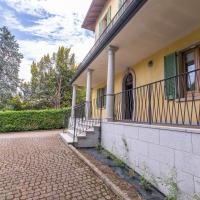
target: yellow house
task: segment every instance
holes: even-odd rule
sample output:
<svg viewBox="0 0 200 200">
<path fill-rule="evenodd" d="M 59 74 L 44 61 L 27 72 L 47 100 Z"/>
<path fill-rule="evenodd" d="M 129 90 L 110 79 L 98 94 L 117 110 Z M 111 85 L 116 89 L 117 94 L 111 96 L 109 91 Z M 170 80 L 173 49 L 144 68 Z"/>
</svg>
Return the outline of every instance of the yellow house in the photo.
<svg viewBox="0 0 200 200">
<path fill-rule="evenodd" d="M 72 127 L 76 123 L 82 124 L 82 132 L 86 132 L 90 127 L 101 125 L 100 141 L 102 146 L 114 154 L 139 173 L 143 171 L 144 165 L 148 167 L 150 174 L 159 179 L 170 176 L 170 171 L 175 168 L 177 175 L 177 182 L 181 192 L 181 199 L 192 199 L 193 195 L 200 192 L 200 64 L 200 0 L 93 0 L 83 23 L 82 27 L 95 33 L 95 43 L 79 66 L 77 71 L 71 82 L 73 86 L 72 115 Z M 86 86 L 86 102 L 80 105 L 76 105 L 76 86 Z M 158 182 L 158 188 L 167 195 L 167 188 Z M 126 152 L 123 140 L 127 141 L 129 151 Z M 81 118 L 81 123 L 77 120 Z"/>
</svg>

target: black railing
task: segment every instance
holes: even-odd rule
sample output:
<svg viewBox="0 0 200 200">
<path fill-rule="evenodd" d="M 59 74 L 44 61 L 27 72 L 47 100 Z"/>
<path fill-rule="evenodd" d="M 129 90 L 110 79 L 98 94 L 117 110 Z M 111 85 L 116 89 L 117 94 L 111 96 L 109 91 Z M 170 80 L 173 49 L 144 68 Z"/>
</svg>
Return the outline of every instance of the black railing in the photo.
<svg viewBox="0 0 200 200">
<path fill-rule="evenodd" d="M 192 71 L 155 82 L 135 88 L 131 90 L 124 91 L 115 95 L 114 110 L 114 121 L 123 121 L 140 123 L 155 124 L 167 125 L 180 126 L 187 126 L 195 127 L 199 128 L 200 122 L 200 69 L 195 69 L 197 70 Z"/>
<path fill-rule="evenodd" d="M 147 124 L 164 125 L 200 128 L 200 68 L 186 73 L 171 77 L 125 91 L 114 95 L 114 121 L 121 121 Z M 74 117 L 69 122 L 68 128 L 73 129 L 74 142 L 76 142 L 77 136 L 84 135 L 86 131 L 96 125 L 101 125 L 102 119 L 102 112 L 105 107 L 106 95 L 88 102 L 85 102 L 74 107 Z M 67 119 L 66 117 L 65 124 L 68 123 Z"/>
<path fill-rule="evenodd" d="M 99 107 L 98 104 L 98 100 L 95 99 L 90 102 L 85 102 L 74 107 L 74 112 L 73 125 L 74 133 L 73 138 L 75 144 L 78 135 L 79 136 L 86 134 L 85 133 L 85 132 L 96 125 L 100 125 L 101 124 L 102 114 L 102 103 Z M 102 102 L 101 100 L 100 102 Z"/>
</svg>

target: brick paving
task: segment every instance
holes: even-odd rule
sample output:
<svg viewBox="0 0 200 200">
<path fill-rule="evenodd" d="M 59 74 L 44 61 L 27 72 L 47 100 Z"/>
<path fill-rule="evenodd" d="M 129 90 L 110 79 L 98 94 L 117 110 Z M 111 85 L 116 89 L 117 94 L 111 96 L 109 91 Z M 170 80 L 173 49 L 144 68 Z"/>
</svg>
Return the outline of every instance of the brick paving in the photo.
<svg viewBox="0 0 200 200">
<path fill-rule="evenodd" d="M 39 200 L 37 199 L 54 200 L 59 199 L 82 200 L 86 199 L 91 200 L 108 200 L 106 199 L 118 200 L 119 198 L 104 184 L 102 180 L 98 178 L 88 166 L 84 163 L 62 142 L 58 135 L 59 131 L 42 131 L 40 132 L 14 133 L 8 134 L 0 134 L 0 200 L 7 200 L 11 199 L 18 200 Z"/>
</svg>

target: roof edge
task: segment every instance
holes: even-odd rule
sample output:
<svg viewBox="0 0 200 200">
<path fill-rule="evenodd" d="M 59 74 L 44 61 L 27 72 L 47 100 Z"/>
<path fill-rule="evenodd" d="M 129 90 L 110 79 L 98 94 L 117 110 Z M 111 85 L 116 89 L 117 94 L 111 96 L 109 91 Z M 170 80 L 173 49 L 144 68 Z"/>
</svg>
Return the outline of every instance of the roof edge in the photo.
<svg viewBox="0 0 200 200">
<path fill-rule="evenodd" d="M 86 17 L 85 17 L 81 27 L 88 30 L 93 31 L 95 30 L 95 25 L 96 21 L 98 18 L 100 14 L 103 9 L 105 4 L 106 4 L 107 0 L 93 0 L 87 12 Z M 95 13 L 96 14 L 91 14 L 91 13 Z"/>
<path fill-rule="evenodd" d="M 133 1 L 127 9 L 127 11 L 121 15 L 121 16 L 117 22 L 111 27 L 108 33 L 101 38 L 101 41 L 99 45 L 91 52 L 94 46 L 90 50 L 83 60 L 85 62 L 80 63 L 80 64 L 70 83 L 72 85 L 74 82 L 79 76 L 88 66 L 102 51 L 112 40 L 124 27 L 140 9 L 148 0 L 136 0 L 138 1 Z M 88 54 L 91 53 L 91 54 L 89 57 Z M 85 60 L 86 57 L 88 57 L 89 58 Z"/>
</svg>

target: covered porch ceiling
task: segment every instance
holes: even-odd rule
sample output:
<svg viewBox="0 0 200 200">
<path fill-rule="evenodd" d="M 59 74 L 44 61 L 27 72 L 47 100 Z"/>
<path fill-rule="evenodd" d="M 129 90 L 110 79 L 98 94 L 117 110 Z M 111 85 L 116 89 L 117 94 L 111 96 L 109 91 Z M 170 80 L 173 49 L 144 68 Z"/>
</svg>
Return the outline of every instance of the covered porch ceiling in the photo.
<svg viewBox="0 0 200 200">
<path fill-rule="evenodd" d="M 119 48 L 117 52 L 115 57 L 116 67 L 115 73 L 117 74 L 123 71 L 128 67 L 136 64 L 154 53 L 188 34 L 192 31 L 200 27 L 200 14 L 199 10 L 200 6 L 200 0 L 167 0 L 163 1 L 159 0 L 148 0 L 143 6 L 140 10 L 128 23 L 118 34 L 110 43 L 109 45 L 117 46 Z M 100 84 L 106 82 L 107 70 L 107 49 L 104 49 L 90 64 L 87 68 L 93 69 L 92 83 L 92 87 L 95 87 Z M 80 76 L 73 83 L 79 86 L 86 86 L 86 70 L 80 74 Z"/>
</svg>

